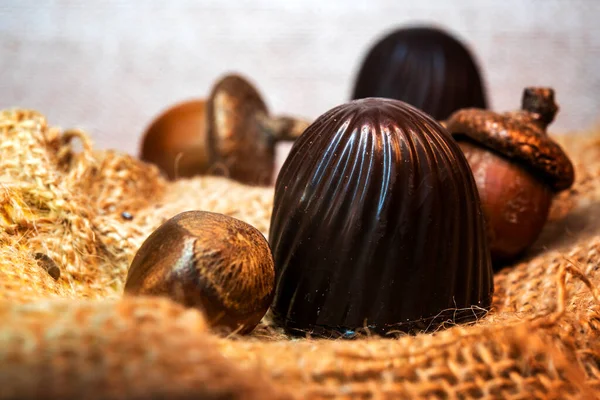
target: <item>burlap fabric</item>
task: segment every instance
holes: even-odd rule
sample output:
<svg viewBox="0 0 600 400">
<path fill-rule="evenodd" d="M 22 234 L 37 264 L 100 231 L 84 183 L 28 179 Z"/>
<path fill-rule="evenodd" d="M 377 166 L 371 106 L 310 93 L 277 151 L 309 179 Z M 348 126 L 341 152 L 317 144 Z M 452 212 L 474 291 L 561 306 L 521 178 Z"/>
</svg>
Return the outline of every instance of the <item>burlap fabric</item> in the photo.
<svg viewBox="0 0 600 400">
<path fill-rule="evenodd" d="M 224 213 L 243 220 L 268 233 L 273 191 L 269 188 L 250 188 L 222 178 L 205 177 L 166 183 L 155 169 L 128 156 L 109 151 L 94 151 L 86 133 L 50 128 L 43 116 L 33 111 L 10 110 L 0 113 L 0 399 L 55 398 L 66 399 L 133 398 L 440 398 L 447 399 L 480 398 L 528 399 L 533 398 L 595 398 L 600 391 L 600 207 L 600 145 L 592 134 L 560 139 L 577 166 L 577 181 L 573 189 L 556 198 L 550 224 L 525 260 L 496 274 L 493 308 L 488 316 L 469 326 L 452 326 L 436 333 L 390 339 L 367 337 L 356 340 L 289 339 L 266 321 L 250 337 L 222 337 L 210 331 L 200 313 L 157 298 L 123 298 L 122 291 L 128 265 L 143 240 L 166 219 L 186 210 L 199 209 Z M 57 282 L 44 269 L 38 253 L 48 255 L 62 271 Z"/>
</svg>

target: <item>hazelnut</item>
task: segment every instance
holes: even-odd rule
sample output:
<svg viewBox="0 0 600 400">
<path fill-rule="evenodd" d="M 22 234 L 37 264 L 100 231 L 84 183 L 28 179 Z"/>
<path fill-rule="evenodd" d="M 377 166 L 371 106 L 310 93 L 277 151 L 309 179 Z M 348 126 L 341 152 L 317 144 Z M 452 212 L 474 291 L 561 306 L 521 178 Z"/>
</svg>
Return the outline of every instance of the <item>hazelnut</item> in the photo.
<svg viewBox="0 0 600 400">
<path fill-rule="evenodd" d="M 125 286 L 125 293 L 139 295 L 162 295 L 186 306 L 202 309 L 211 325 L 246 333 L 252 330 L 260 321 L 271 303 L 274 287 L 274 270 L 272 256 L 267 241 L 261 233 L 249 224 L 221 214 L 199 211 L 188 211 L 177 215 L 163 224 L 148 237 L 136 254 L 129 269 Z"/>
<path fill-rule="evenodd" d="M 401 101 L 371 98 L 354 101 L 334 108 L 317 119 L 295 143 L 277 179 L 269 239 L 273 250 L 277 278 L 276 291 L 272 311 L 274 320 L 291 333 L 309 332 L 328 336 L 368 328 L 371 333 L 390 334 L 396 331 L 410 332 L 435 329 L 447 320 L 463 322 L 481 317 L 490 306 L 493 290 L 492 272 L 483 216 L 474 180 L 465 157 L 447 132 L 431 117 Z"/>
<path fill-rule="evenodd" d="M 468 109 L 457 111 L 444 124 L 458 142 L 470 164 L 479 192 L 487 222 L 492 258 L 496 265 L 510 261 L 524 252 L 538 237 L 547 220 L 552 198 L 555 194 L 570 187 L 574 180 L 574 168 L 567 155 L 546 133 L 546 128 L 553 120 L 558 108 L 554 101 L 553 89 L 541 88 L 526 88 L 522 101 L 522 110 L 501 114 L 478 109 Z"/>
<path fill-rule="evenodd" d="M 195 100 L 180 104 L 161 114 L 150 126 L 144 135 L 140 158 L 157 165 L 172 179 L 203 174 L 225 175 L 244 183 L 260 185 L 272 184 L 276 143 L 280 141 L 294 141 L 309 124 L 304 121 L 284 116 L 270 116 L 261 95 L 247 80 L 237 75 L 226 75 L 215 84 L 207 101 Z"/>
</svg>

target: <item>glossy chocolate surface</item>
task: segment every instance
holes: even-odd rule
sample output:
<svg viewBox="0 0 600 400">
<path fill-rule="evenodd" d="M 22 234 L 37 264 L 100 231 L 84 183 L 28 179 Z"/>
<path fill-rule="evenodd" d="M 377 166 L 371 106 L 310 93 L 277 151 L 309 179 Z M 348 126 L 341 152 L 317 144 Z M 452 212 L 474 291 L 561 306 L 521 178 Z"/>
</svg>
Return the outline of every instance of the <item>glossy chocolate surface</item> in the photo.
<svg viewBox="0 0 600 400">
<path fill-rule="evenodd" d="M 351 102 L 335 108 L 318 118 L 295 143 L 278 177 L 269 240 L 274 254 L 277 283 L 272 312 L 275 320 L 292 333 L 311 332 L 328 336 L 367 328 L 372 332 L 388 334 L 398 331 L 432 330 L 447 320 L 454 322 L 469 321 L 481 316 L 490 305 L 493 289 L 492 273 L 484 223 L 477 191 L 468 163 L 458 146 L 447 132 L 429 116 L 400 101 L 370 98 Z"/>
</svg>

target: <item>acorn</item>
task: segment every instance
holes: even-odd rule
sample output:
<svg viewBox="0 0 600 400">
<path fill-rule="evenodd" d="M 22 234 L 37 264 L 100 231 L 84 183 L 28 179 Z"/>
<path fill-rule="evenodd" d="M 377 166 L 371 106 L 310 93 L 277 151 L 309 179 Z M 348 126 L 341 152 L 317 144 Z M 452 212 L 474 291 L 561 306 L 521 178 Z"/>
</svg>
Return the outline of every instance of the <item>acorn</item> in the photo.
<svg viewBox="0 0 600 400">
<path fill-rule="evenodd" d="M 193 100 L 174 106 L 163 113 L 149 126 L 144 135 L 140 156 L 142 160 L 156 164 L 171 180 L 180 177 L 189 177 L 201 174 L 224 175 L 244 183 L 256 185 L 271 185 L 273 175 L 276 143 L 280 141 L 293 141 L 308 127 L 308 122 L 285 116 L 271 116 L 261 96 L 251 83 L 239 75 L 226 75 L 215 84 L 207 101 Z"/>
<path fill-rule="evenodd" d="M 185 306 L 203 310 L 211 326 L 247 334 L 257 325 L 265 314 L 272 300 L 274 289 L 274 269 L 272 256 L 267 241 L 259 231 L 247 223 L 225 215 L 201 211 L 187 211 L 179 214 L 165 222 L 148 237 L 137 252 L 129 269 L 125 285 L 125 293 L 133 295 L 150 295 L 165 296 Z"/>
<path fill-rule="evenodd" d="M 334 336 L 366 331 L 386 335 L 402 332 L 428 331 L 439 328 L 447 321 L 454 323 L 467 322 L 483 316 L 490 307 L 493 291 L 492 272 L 484 221 L 476 186 L 468 164 L 458 145 L 441 125 L 425 113 L 401 101 L 377 98 L 370 98 L 341 105 L 320 116 L 294 144 L 277 179 L 269 239 L 274 256 L 277 281 L 274 302 L 271 308 L 273 319 L 290 333 Z"/>
<path fill-rule="evenodd" d="M 547 220 L 553 196 L 559 192 L 571 187 L 574 181 L 574 167 L 562 148 L 547 135 L 547 126 L 553 121 L 558 109 L 554 99 L 554 90 L 547 88 L 526 88 L 523 95 L 522 110 L 501 114 L 479 109 L 468 109 L 457 111 L 444 124 L 460 145 L 469 162 L 477 184 L 488 226 L 491 254 L 495 265 L 500 266 L 523 254 L 538 238 Z"/>
</svg>

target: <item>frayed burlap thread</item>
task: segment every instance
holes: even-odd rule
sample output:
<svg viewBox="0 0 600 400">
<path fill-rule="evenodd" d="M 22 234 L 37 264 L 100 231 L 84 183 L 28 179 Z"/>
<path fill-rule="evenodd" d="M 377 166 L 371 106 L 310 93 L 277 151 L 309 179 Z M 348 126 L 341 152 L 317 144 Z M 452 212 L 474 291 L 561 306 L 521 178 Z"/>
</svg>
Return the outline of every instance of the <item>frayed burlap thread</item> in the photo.
<svg viewBox="0 0 600 400">
<path fill-rule="evenodd" d="M 18 399 L 97 399 L 112 398 L 135 399 L 190 399 L 195 398 L 220 399 L 238 398 L 240 393 L 247 399 L 280 399 L 289 398 L 271 387 L 266 378 L 255 373 L 245 373 L 223 358 L 212 345 L 204 320 L 198 312 L 191 312 L 164 300 L 138 298 L 119 301 L 69 301 L 61 300 L 12 306 L 5 304 L 0 305 L 0 317 L 6 326 L 2 331 L 3 361 L 0 365 L 0 397 Z M 98 332 L 111 332 L 105 335 Z"/>
<path fill-rule="evenodd" d="M 166 299 L 123 297 L 122 292 L 128 265 L 143 240 L 164 221 L 182 211 L 198 209 L 224 213 L 253 224 L 267 236 L 273 196 L 272 188 L 249 187 L 222 178 L 202 177 L 167 183 L 156 169 L 132 157 L 111 151 L 95 151 L 88 136 L 79 130 L 63 131 L 48 126 L 44 116 L 32 110 L 5 110 L 0 113 L 0 399 L 57 398 L 65 399 L 176 398 L 358 398 L 455 399 L 478 398 L 509 399 L 568 399 L 597 398 L 600 391 L 600 146 L 594 134 L 560 138 L 576 165 L 577 181 L 573 188 L 557 197 L 544 234 L 522 261 L 503 270 L 495 276 L 496 291 L 491 312 L 474 324 L 455 326 L 449 320 L 446 329 L 434 333 L 388 339 L 366 336 L 352 341 L 288 337 L 266 319 L 249 337 L 221 336 L 209 330 L 200 311 L 182 308 Z M 49 256 L 62 272 L 57 281 L 39 264 L 38 252 Z"/>
</svg>

